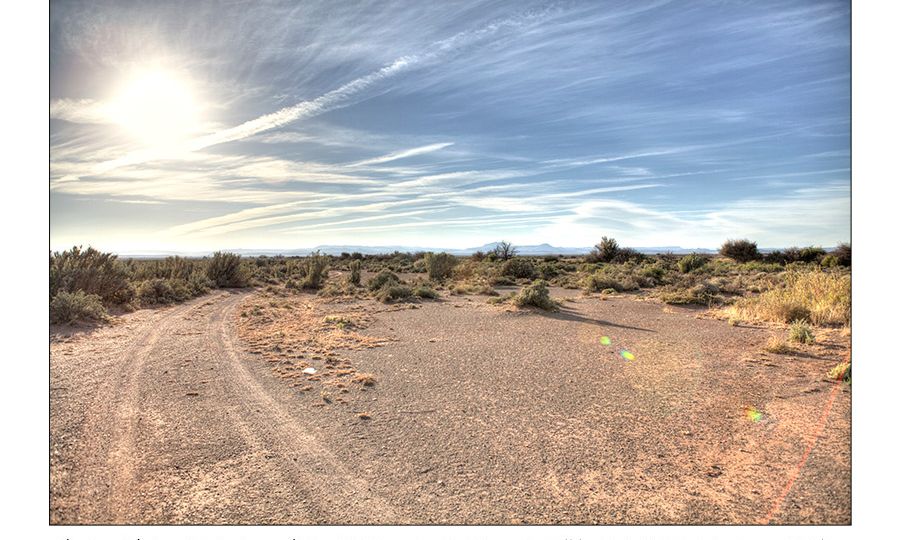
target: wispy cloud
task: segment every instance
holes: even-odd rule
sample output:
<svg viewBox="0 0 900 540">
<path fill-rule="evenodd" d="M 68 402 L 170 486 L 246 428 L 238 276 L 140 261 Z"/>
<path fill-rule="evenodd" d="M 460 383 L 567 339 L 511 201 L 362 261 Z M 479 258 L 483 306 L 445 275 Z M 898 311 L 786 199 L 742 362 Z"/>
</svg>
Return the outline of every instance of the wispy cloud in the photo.
<svg viewBox="0 0 900 540">
<path fill-rule="evenodd" d="M 357 162 L 351 165 L 358 167 L 369 165 L 379 164 L 430 153 L 434 152 L 455 144 L 449 141 L 445 143 L 437 143 L 399 151 L 394 152 L 381 156 Z"/>
<path fill-rule="evenodd" d="M 649 243 L 714 245 L 729 235 L 752 236 L 761 244 L 828 243 L 848 239 L 849 133 L 849 8 L 839 0 L 787 6 L 752 2 L 734 4 L 659 2 L 550 3 L 539 1 L 437 4 L 426 7 L 413 3 L 345 4 L 326 1 L 246 3 L 193 2 L 188 10 L 180 4 L 72 2 L 60 3 L 51 13 L 50 173 L 54 242 L 92 243 L 111 237 L 131 248 L 145 245 L 199 248 L 289 246 L 357 241 L 385 244 L 478 245 L 502 235 L 517 242 L 590 245 L 602 234 L 632 245 Z M 108 105 L 124 73 L 157 65 L 185 76 L 203 107 L 198 127 L 179 142 L 151 147 L 124 133 Z M 91 220 L 73 219 L 90 204 Z"/>
</svg>

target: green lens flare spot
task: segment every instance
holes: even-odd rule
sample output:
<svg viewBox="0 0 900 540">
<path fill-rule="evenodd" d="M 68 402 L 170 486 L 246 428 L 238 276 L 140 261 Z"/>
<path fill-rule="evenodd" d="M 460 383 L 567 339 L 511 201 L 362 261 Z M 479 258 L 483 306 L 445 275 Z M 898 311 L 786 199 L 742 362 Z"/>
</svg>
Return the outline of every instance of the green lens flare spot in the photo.
<svg viewBox="0 0 900 540">
<path fill-rule="evenodd" d="M 630 352 L 626 350 L 622 350 L 620 353 L 623 358 L 624 359 L 630 361 L 634 360 L 634 355 Z"/>
<path fill-rule="evenodd" d="M 600 343 L 605 346 L 607 346 L 611 344 L 611 340 L 610 338 L 606 336 L 602 336 L 600 339 Z"/>
<path fill-rule="evenodd" d="M 745 415 L 747 419 L 753 422 L 758 422 L 763 418 L 763 413 L 754 407 L 750 406 L 745 409 Z"/>
</svg>

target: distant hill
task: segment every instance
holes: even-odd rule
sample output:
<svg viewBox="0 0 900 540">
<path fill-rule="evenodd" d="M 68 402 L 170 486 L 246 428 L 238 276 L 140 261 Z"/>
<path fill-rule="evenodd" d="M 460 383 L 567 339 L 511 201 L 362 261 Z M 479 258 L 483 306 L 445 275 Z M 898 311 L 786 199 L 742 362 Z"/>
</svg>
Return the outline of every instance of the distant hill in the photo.
<svg viewBox="0 0 900 540">
<path fill-rule="evenodd" d="M 305 256 L 315 251 L 325 254 L 338 256 L 342 253 L 352 253 L 356 252 L 368 255 L 390 254 L 396 252 L 406 253 L 427 252 L 443 252 L 463 256 L 470 255 L 478 251 L 486 253 L 494 249 L 499 242 L 492 242 L 480 246 L 460 249 L 448 248 L 394 245 L 380 246 L 348 245 L 321 245 L 310 248 L 262 249 L 247 248 L 222 250 L 246 256 Z M 545 243 L 536 245 L 514 245 L 519 255 L 530 256 L 557 255 L 575 256 L 587 254 L 594 246 L 578 247 L 559 247 Z M 159 258 L 176 255 L 194 257 L 211 255 L 213 251 L 130 251 L 118 253 L 122 258 Z M 680 254 L 696 253 L 709 254 L 717 254 L 717 249 L 699 248 L 684 248 L 680 246 L 654 246 L 633 248 L 642 253 L 647 254 L 667 253 Z M 764 253 L 772 249 L 759 249 Z"/>
</svg>

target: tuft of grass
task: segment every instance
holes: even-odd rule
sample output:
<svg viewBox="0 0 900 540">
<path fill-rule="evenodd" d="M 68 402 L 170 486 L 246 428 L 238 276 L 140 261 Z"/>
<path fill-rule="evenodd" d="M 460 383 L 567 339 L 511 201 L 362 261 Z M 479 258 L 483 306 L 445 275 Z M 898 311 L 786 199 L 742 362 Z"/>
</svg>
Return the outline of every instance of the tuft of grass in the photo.
<svg viewBox="0 0 900 540">
<path fill-rule="evenodd" d="M 435 290 L 429 287 L 422 285 L 416 287 L 412 290 L 412 294 L 419 298 L 438 299 L 439 295 Z"/>
<path fill-rule="evenodd" d="M 788 343 L 784 339 L 773 336 L 771 336 L 764 347 L 764 351 L 776 354 L 790 354 L 794 352 Z"/>
<path fill-rule="evenodd" d="M 846 325 L 850 323 L 851 286 L 849 275 L 815 270 L 810 272 L 792 273 L 786 277 L 784 286 L 764 292 L 758 296 L 742 299 L 731 308 L 737 316 L 747 319 L 789 323 L 795 320 L 806 320 L 815 325 Z"/>
<path fill-rule="evenodd" d="M 523 288 L 514 298 L 514 303 L 519 307 L 531 306 L 550 311 L 555 311 L 559 309 L 559 304 L 550 297 L 547 285 L 544 280 L 536 280 L 535 282 Z"/>
<path fill-rule="evenodd" d="M 815 336 L 807 321 L 803 320 L 795 320 L 790 327 L 789 336 L 788 341 L 805 344 L 811 344 L 815 343 Z"/>
<path fill-rule="evenodd" d="M 828 378 L 833 380 L 851 383 L 851 363 L 848 359 L 847 361 L 839 363 L 828 372 Z"/>
<path fill-rule="evenodd" d="M 66 324 L 75 322 L 79 320 L 87 320 L 102 321 L 108 317 L 107 309 L 102 304 L 100 295 L 88 294 L 83 291 L 79 290 L 73 293 L 61 291 L 50 301 L 50 323 L 57 323 Z"/>
</svg>

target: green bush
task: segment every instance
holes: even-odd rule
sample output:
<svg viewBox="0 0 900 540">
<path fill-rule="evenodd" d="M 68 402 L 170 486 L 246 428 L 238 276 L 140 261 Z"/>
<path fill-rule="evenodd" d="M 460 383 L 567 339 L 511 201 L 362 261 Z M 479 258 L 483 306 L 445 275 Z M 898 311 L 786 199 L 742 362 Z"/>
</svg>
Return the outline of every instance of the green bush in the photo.
<svg viewBox="0 0 900 540">
<path fill-rule="evenodd" d="M 179 297 L 172 285 L 171 281 L 161 278 L 155 278 L 143 281 L 137 286 L 136 291 L 138 300 L 142 306 L 146 306 L 160 304 L 166 304 L 178 301 Z"/>
<path fill-rule="evenodd" d="M 300 268 L 301 273 L 303 277 L 299 284 L 300 288 L 305 289 L 319 289 L 322 285 L 327 277 L 328 267 L 328 257 L 323 255 L 316 251 L 303 259 Z"/>
<path fill-rule="evenodd" d="M 740 240 L 727 240 L 720 248 L 720 255 L 733 259 L 738 262 L 747 262 L 760 259 L 761 257 L 756 243 L 745 239 Z"/>
<path fill-rule="evenodd" d="M 552 262 L 544 262 L 538 266 L 537 271 L 538 275 L 543 279 L 547 281 L 551 280 L 558 276 L 562 273 L 558 266 Z"/>
<path fill-rule="evenodd" d="M 398 276 L 389 270 L 383 270 L 367 281 L 367 288 L 371 291 L 377 291 L 384 288 L 399 285 L 401 282 Z"/>
<path fill-rule="evenodd" d="M 82 320 L 104 320 L 108 315 L 99 295 L 85 293 L 82 289 L 74 292 L 59 291 L 50 302 L 50 322 L 56 324 L 67 324 Z"/>
<path fill-rule="evenodd" d="M 836 258 L 837 265 L 845 267 L 851 267 L 851 245 L 846 243 L 840 243 L 830 254 Z"/>
<path fill-rule="evenodd" d="M 350 273 L 348 277 L 348 282 L 353 285 L 359 286 L 361 281 L 361 264 L 359 260 L 352 260 L 349 265 Z"/>
<path fill-rule="evenodd" d="M 435 299 L 439 297 L 438 293 L 431 288 L 426 286 L 417 286 L 412 290 L 412 294 L 418 298 L 422 298 Z"/>
<path fill-rule="evenodd" d="M 599 244 L 596 245 L 585 258 L 586 262 L 592 263 L 603 262 L 610 262 L 615 258 L 619 251 L 619 246 L 616 240 L 604 236 Z"/>
<path fill-rule="evenodd" d="M 207 277 L 218 287 L 246 287 L 249 283 L 250 274 L 248 269 L 242 263 L 241 256 L 233 253 L 223 252 L 215 252 L 209 261 L 207 267 Z"/>
<path fill-rule="evenodd" d="M 550 297 L 547 283 L 543 280 L 538 280 L 533 283 L 523 288 L 514 298 L 514 302 L 518 307 L 531 306 L 545 310 L 554 311 L 558 309 L 558 303 Z"/>
<path fill-rule="evenodd" d="M 424 255 L 424 265 L 430 279 L 434 281 L 442 281 L 450 276 L 454 267 L 458 263 L 455 256 L 442 252 L 437 254 L 429 252 Z"/>
<path fill-rule="evenodd" d="M 534 266 L 529 260 L 520 258 L 513 258 L 504 262 L 500 269 L 500 275 L 516 278 L 534 279 L 536 272 Z"/>
<path fill-rule="evenodd" d="M 708 259 L 698 254 L 690 254 L 681 258 L 678 263 L 679 270 L 683 273 L 688 273 L 703 267 L 708 261 Z"/>
<path fill-rule="evenodd" d="M 413 291 L 408 286 L 402 285 L 389 285 L 379 289 L 376 296 L 379 301 L 384 302 L 390 302 L 409 299 L 413 295 Z"/>
<path fill-rule="evenodd" d="M 815 342 L 815 336 L 807 321 L 803 320 L 796 320 L 791 323 L 789 334 L 789 340 L 794 342 L 806 344 L 811 344 Z"/>
<path fill-rule="evenodd" d="M 50 298 L 56 297 L 59 292 L 74 292 L 79 291 L 100 296 L 104 302 L 120 304 L 131 302 L 135 291 L 129 281 L 129 272 L 125 265 L 113 254 L 100 252 L 90 247 L 84 251 L 79 247 L 74 247 L 68 251 L 51 253 L 49 264 Z"/>
</svg>

